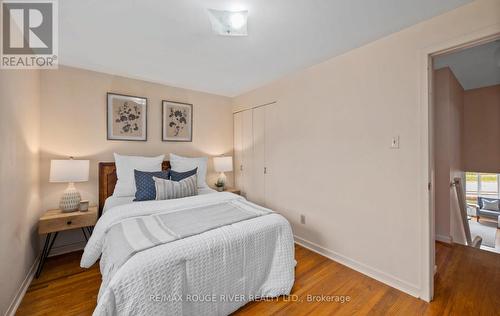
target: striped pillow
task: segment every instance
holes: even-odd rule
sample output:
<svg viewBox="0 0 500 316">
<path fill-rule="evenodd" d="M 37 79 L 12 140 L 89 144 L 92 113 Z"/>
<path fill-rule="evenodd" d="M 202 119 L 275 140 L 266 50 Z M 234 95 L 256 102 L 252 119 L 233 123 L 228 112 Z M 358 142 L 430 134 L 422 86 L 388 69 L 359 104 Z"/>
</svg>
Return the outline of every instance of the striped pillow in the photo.
<svg viewBox="0 0 500 316">
<path fill-rule="evenodd" d="M 184 179 L 180 181 L 174 181 L 153 177 L 155 183 L 156 195 L 156 200 L 161 200 L 174 199 L 197 195 L 198 194 L 197 183 L 197 175 L 193 175 Z"/>
</svg>

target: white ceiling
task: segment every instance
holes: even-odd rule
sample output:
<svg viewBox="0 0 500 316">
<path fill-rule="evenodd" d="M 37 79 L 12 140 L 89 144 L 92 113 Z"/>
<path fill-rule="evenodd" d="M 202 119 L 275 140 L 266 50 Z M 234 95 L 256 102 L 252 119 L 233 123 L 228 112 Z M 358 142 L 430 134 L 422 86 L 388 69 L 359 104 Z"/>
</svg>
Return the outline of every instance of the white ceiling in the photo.
<svg viewBox="0 0 500 316">
<path fill-rule="evenodd" d="M 234 96 L 265 84 L 287 74 L 312 65 L 467 3 L 472 0 L 239 0 L 65 0 L 59 2 L 60 64 L 84 68 L 228 96 Z M 248 37 L 224 37 L 213 34 L 207 13 L 207 8 L 231 10 L 248 9 Z"/>
<path fill-rule="evenodd" d="M 456 77 L 464 89 L 468 90 L 500 84 L 500 68 L 498 59 L 495 56 L 495 51 L 500 49 L 500 40 L 467 49 L 458 52 L 436 57 L 434 60 L 434 68 L 438 69 L 446 67 L 450 67 Z"/>
</svg>

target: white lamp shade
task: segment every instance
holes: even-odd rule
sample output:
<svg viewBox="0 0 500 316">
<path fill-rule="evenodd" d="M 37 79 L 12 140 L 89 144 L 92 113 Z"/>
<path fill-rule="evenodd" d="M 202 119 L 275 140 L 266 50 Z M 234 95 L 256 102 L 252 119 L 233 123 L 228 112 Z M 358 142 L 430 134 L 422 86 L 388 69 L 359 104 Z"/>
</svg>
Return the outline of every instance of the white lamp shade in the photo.
<svg viewBox="0 0 500 316">
<path fill-rule="evenodd" d="M 230 156 L 223 156 L 221 157 L 214 157 L 214 168 L 216 172 L 229 172 L 233 171 L 233 164 L 232 157 Z"/>
<path fill-rule="evenodd" d="M 88 181 L 89 175 L 89 160 L 74 160 L 51 160 L 50 174 L 49 181 L 52 182 L 83 182 Z"/>
</svg>

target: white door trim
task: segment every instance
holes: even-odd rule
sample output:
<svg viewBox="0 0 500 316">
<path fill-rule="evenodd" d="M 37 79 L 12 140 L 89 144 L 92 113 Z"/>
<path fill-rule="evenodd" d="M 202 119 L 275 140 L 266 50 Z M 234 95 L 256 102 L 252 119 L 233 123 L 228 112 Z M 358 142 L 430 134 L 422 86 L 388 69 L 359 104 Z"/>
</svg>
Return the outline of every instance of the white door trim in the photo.
<svg viewBox="0 0 500 316">
<path fill-rule="evenodd" d="M 419 121 L 420 153 L 421 161 L 419 181 L 419 191 L 420 201 L 419 209 L 423 210 L 422 214 L 421 229 L 423 243 L 421 269 L 421 285 L 422 292 L 420 297 L 424 300 L 431 301 L 434 294 L 434 259 L 435 249 L 434 214 L 433 202 L 430 198 L 430 192 L 428 189 L 428 184 L 431 180 L 429 176 L 431 166 L 430 161 L 432 152 L 430 146 L 430 128 L 429 115 L 432 108 L 432 103 L 429 94 L 429 85 L 431 81 L 432 69 L 428 69 L 431 65 L 431 57 L 436 55 L 474 46 L 491 41 L 500 36 L 500 24 L 496 24 L 472 33 L 442 43 L 425 48 L 419 51 L 420 74 L 419 101 L 420 106 L 419 111 Z M 432 185 L 430 190 L 434 190 L 434 185 Z"/>
</svg>

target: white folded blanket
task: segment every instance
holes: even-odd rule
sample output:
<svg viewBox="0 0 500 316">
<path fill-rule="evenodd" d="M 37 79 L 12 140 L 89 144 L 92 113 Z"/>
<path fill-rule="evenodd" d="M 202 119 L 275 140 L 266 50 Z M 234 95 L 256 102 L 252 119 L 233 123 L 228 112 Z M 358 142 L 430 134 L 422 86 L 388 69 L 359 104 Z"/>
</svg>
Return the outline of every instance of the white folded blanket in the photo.
<svg viewBox="0 0 500 316">
<path fill-rule="evenodd" d="M 175 212 L 158 213 L 149 215 L 129 218 L 114 224 L 108 231 L 106 237 L 106 242 L 112 245 L 120 245 L 120 247 L 109 247 L 109 253 L 108 258 L 112 262 L 114 269 L 121 267 L 131 256 L 138 252 L 143 251 L 152 247 L 202 233 L 206 231 L 263 215 L 272 213 L 266 209 L 258 208 L 244 200 L 232 200 L 206 206 L 201 206 L 179 210 Z"/>
</svg>

